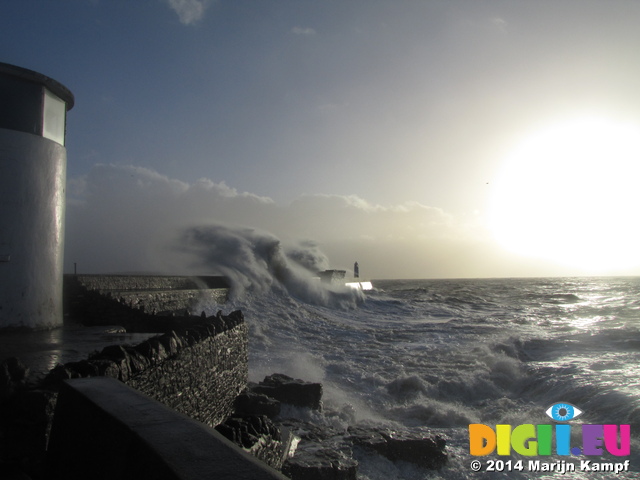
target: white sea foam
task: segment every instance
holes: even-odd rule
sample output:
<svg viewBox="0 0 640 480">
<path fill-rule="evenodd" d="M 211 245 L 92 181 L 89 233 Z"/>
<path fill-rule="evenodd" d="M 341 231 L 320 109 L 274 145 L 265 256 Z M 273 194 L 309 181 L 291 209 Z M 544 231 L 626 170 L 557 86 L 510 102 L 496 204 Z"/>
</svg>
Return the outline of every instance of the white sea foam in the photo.
<svg viewBox="0 0 640 480">
<path fill-rule="evenodd" d="M 306 241 L 285 245 L 274 235 L 257 229 L 233 227 L 217 224 L 199 225 L 184 229 L 173 247 L 176 254 L 180 255 L 191 271 L 221 274 L 227 277 L 232 283 L 231 295 L 235 299 L 242 298 L 246 295 L 263 295 L 271 293 L 285 293 L 306 303 L 330 306 L 336 308 L 351 308 L 363 301 L 363 293 L 358 290 L 347 288 L 343 285 L 334 285 L 321 282 L 317 279 L 317 272 L 327 269 L 328 261 L 326 257 L 313 242 Z"/>
<path fill-rule="evenodd" d="M 286 287 L 258 293 L 247 292 L 222 308 L 242 308 L 250 328 L 250 376 L 257 380 L 274 371 L 313 381 L 321 381 L 325 387 L 325 412 L 321 421 L 338 426 L 368 421 L 408 427 L 431 427 L 447 437 L 451 459 L 448 467 L 432 474 L 414 466 L 397 464 L 359 451 L 361 478 L 376 480 L 382 478 L 486 478 L 469 470 L 468 423 L 499 424 L 552 423 L 543 411 L 556 401 L 567 401 L 586 411 L 580 421 L 588 423 L 632 424 L 632 471 L 615 478 L 636 478 L 640 466 L 638 434 L 640 430 L 640 392 L 637 381 L 640 356 L 640 323 L 637 300 L 640 296 L 640 279 L 534 279 L 530 280 L 379 281 L 363 303 L 353 302 L 346 308 L 334 308 L 332 301 L 310 302 L 301 297 L 292 297 Z M 512 472 L 507 478 L 530 478 L 536 475 Z M 578 473 L 566 478 L 587 478 Z"/>
</svg>

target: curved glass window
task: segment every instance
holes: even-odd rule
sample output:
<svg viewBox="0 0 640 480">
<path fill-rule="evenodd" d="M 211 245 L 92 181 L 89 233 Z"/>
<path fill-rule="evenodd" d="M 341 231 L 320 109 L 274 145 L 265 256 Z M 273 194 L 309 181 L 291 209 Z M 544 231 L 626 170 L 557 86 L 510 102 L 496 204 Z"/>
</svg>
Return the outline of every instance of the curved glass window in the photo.
<svg viewBox="0 0 640 480">
<path fill-rule="evenodd" d="M 65 144 L 66 103 L 46 88 L 44 88 L 43 117 L 43 125 L 42 136 L 63 145 Z"/>
</svg>

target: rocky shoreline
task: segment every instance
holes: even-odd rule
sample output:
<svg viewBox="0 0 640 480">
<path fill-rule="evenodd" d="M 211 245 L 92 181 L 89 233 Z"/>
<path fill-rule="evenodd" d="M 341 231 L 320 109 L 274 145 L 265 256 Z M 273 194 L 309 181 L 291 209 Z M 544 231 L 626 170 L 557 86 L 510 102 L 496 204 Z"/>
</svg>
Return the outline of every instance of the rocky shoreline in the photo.
<svg viewBox="0 0 640 480">
<path fill-rule="evenodd" d="M 358 479 L 359 458 L 369 455 L 378 455 L 393 462 L 408 462 L 427 469 L 441 469 L 448 461 L 445 438 L 425 428 L 408 429 L 366 424 L 339 427 L 324 420 L 333 414 L 322 409 L 323 385 L 292 378 L 276 372 L 258 383 L 248 382 L 247 344 L 249 334 L 241 311 L 227 315 L 167 317 L 165 332 L 134 346 L 113 345 L 91 355 L 85 360 L 57 366 L 35 385 L 29 381 L 29 369 L 16 358 L 4 359 L 0 366 L 0 478 L 17 478 L 37 480 L 47 476 L 42 469 L 59 386 L 66 379 L 102 376 L 115 378 L 171 408 L 208 425 L 249 453 L 293 480 Z"/>
<path fill-rule="evenodd" d="M 322 410 L 322 385 L 292 378 L 282 374 L 272 374 L 259 383 L 250 383 L 246 391 L 236 398 L 234 414 L 216 428 L 221 433 L 241 447 L 255 455 L 293 480 L 353 480 L 357 479 L 359 463 L 355 457 L 358 452 L 380 455 L 393 462 L 400 461 L 409 462 L 427 469 L 439 469 L 447 465 L 446 439 L 424 428 L 416 429 L 395 429 L 372 425 L 352 426 L 342 429 L 327 425 L 320 425 L 284 414 L 283 404 L 305 409 Z M 265 445 L 275 446 L 278 441 L 277 450 L 265 456 Z"/>
</svg>

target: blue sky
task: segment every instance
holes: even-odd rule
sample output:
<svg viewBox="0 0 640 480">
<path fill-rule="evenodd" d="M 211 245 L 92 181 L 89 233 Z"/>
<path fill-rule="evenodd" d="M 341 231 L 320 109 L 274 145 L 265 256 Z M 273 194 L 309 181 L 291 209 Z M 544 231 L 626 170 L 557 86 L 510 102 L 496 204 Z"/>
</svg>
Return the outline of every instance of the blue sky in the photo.
<svg viewBox="0 0 640 480">
<path fill-rule="evenodd" d="M 544 127 L 591 115 L 626 124 L 640 120 L 639 3 L 628 1 L 420 1 L 68 0 L 60 1 L 8 0 L 0 5 L 0 61 L 39 71 L 63 83 L 76 95 L 76 105 L 68 117 L 68 156 L 67 269 L 73 260 L 91 270 L 182 268 L 178 265 L 162 266 L 149 251 L 163 247 L 142 242 L 139 237 L 166 237 L 188 223 L 222 222 L 261 229 L 290 242 L 309 240 L 317 242 L 335 266 L 349 266 L 356 258 L 378 277 L 514 276 L 595 273 L 639 274 L 640 258 L 591 272 L 578 260 L 566 266 L 556 256 L 506 248 L 497 241 L 490 220 L 495 185 L 511 153 L 521 141 Z M 147 189 L 166 193 L 166 197 L 150 199 Z M 530 228 L 554 235 L 543 222 Z M 635 201 L 625 196 L 609 207 Z M 591 191 L 576 189 L 575 196 L 589 196 Z M 614 244 L 597 244 L 604 250 L 616 249 Z M 597 215 L 589 220 L 595 228 L 601 223 Z M 576 240 L 586 234 L 576 226 Z M 635 239 L 636 229 L 622 233 Z M 619 177 L 630 174 L 623 165 Z"/>
</svg>

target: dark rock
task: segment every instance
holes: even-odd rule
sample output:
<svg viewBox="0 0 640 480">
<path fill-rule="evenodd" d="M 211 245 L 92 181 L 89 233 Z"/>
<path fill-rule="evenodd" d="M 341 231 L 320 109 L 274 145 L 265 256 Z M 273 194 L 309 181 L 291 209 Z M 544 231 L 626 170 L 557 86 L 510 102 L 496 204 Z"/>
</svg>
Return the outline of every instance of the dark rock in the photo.
<svg viewBox="0 0 640 480">
<path fill-rule="evenodd" d="M 159 341 L 163 346 L 168 355 L 171 356 L 177 354 L 181 345 L 180 340 L 174 331 L 171 331 L 165 334 L 164 334 L 159 337 Z"/>
<path fill-rule="evenodd" d="M 0 364 L 0 400 L 11 395 L 17 389 L 24 386 L 30 370 L 22 364 L 18 358 L 14 357 L 9 357 Z"/>
<path fill-rule="evenodd" d="M 266 377 L 260 384 L 251 387 L 254 393 L 263 394 L 287 404 L 319 410 L 321 409 L 322 387 L 321 383 L 312 383 L 292 378 L 282 374 L 274 374 Z"/>
<path fill-rule="evenodd" d="M 448 457 L 445 451 L 446 441 L 440 435 L 431 435 L 425 432 L 400 431 L 391 431 L 373 428 L 349 427 L 350 439 L 356 445 L 376 452 L 393 461 L 404 461 L 413 463 L 429 469 L 440 469 L 447 463 Z"/>
<path fill-rule="evenodd" d="M 164 347 L 157 338 L 151 338 L 133 347 L 146 358 L 149 360 L 152 365 L 159 363 L 163 359 L 167 357 L 166 351 Z"/>
<path fill-rule="evenodd" d="M 212 335 L 212 330 L 210 330 L 210 325 L 204 324 L 199 324 L 194 327 L 194 328 L 198 330 L 200 333 L 202 339 L 208 338 L 208 337 Z M 194 319 L 199 319 L 196 317 L 194 317 Z"/>
<path fill-rule="evenodd" d="M 122 381 L 126 381 L 131 375 L 131 370 L 127 353 L 123 347 L 119 345 L 112 345 L 104 348 L 97 356 L 92 358 L 106 359 L 111 361 L 117 365 L 119 372 L 118 378 Z"/>
<path fill-rule="evenodd" d="M 238 433 L 236 429 L 224 423 L 223 423 L 216 426 L 215 429 L 224 436 L 224 437 L 237 444 L 239 444 Z"/>
<path fill-rule="evenodd" d="M 293 480 L 356 480 L 357 474 L 358 462 L 344 453 L 336 450 L 323 448 L 319 448 L 307 451 L 299 451 L 292 457 L 286 460 L 281 471 Z"/>
<path fill-rule="evenodd" d="M 261 435 L 268 435 L 275 440 L 281 440 L 281 435 L 280 431 L 273 423 L 269 418 L 263 415 L 252 415 L 245 417 L 249 426 L 249 430 L 258 436 Z"/>
<path fill-rule="evenodd" d="M 278 421 L 278 425 L 286 428 L 302 440 L 315 443 L 325 443 L 332 438 L 340 436 L 343 432 L 342 432 L 335 428 L 327 425 L 318 425 L 301 420 L 288 418 Z"/>
<path fill-rule="evenodd" d="M 202 325 L 202 327 L 206 337 L 214 336 L 216 332 L 215 333 L 215 328 L 213 324 L 211 323 L 206 323 Z"/>
<path fill-rule="evenodd" d="M 250 414 L 259 415 L 265 415 L 272 419 L 277 417 L 280 413 L 281 409 L 281 405 L 280 401 L 265 395 L 249 391 L 245 391 L 238 396 L 235 401 L 234 406 L 236 413 L 240 415 L 246 415 Z"/>
<path fill-rule="evenodd" d="M 261 415 L 248 415 L 244 416 L 234 415 L 215 427 L 216 430 L 231 441 L 248 451 L 258 458 L 274 468 L 280 470 L 284 461 L 289 448 L 289 437 L 283 443 L 281 433 L 279 428 L 274 425 L 268 417 Z"/>
<path fill-rule="evenodd" d="M 126 357 L 126 353 L 123 348 L 119 345 L 109 345 L 111 346 L 104 347 L 102 351 L 97 355 L 94 356 L 101 358 L 107 358 L 115 361 L 127 358 Z"/>
<path fill-rule="evenodd" d="M 278 420 L 278 427 L 287 429 L 301 440 L 293 457 L 289 462 L 289 473 L 300 476 L 294 478 L 351 478 L 331 475 L 348 475 L 344 473 L 335 473 L 329 465 L 333 465 L 333 457 L 326 452 L 331 451 L 337 452 L 341 458 L 352 458 L 352 448 L 360 448 L 378 454 L 392 461 L 403 461 L 413 463 L 422 467 L 432 469 L 442 468 L 447 463 L 446 442 L 441 436 L 432 434 L 430 430 L 424 428 L 410 429 L 398 431 L 380 427 L 360 426 L 352 426 L 345 432 L 329 426 L 322 426 L 295 419 Z"/>
<path fill-rule="evenodd" d="M 72 379 L 72 372 L 66 369 L 64 365 L 58 364 L 48 373 L 44 380 L 44 384 L 48 386 L 55 386 L 60 384 L 63 380 Z"/>
<path fill-rule="evenodd" d="M 65 369 L 71 372 L 72 378 L 81 377 L 87 377 L 98 376 L 99 372 L 97 366 L 87 360 L 83 360 L 78 362 L 69 362 L 65 364 Z"/>
<path fill-rule="evenodd" d="M 218 324 L 221 328 L 223 332 L 233 328 L 234 324 L 233 320 L 230 315 L 228 316 L 223 316 L 222 311 L 218 311 L 216 315 L 216 320 L 218 320 Z"/>
<path fill-rule="evenodd" d="M 185 333 L 183 337 L 186 344 L 187 345 L 191 347 L 197 344 L 197 339 L 192 335 L 191 331 L 189 331 Z"/>
<path fill-rule="evenodd" d="M 128 358 L 130 370 L 132 375 L 142 372 L 150 366 L 150 362 L 148 358 L 141 354 L 139 351 L 132 347 L 123 347 L 126 353 Z"/>
<path fill-rule="evenodd" d="M 194 338 L 194 343 L 197 343 L 201 341 L 203 337 L 203 335 L 199 328 L 193 327 L 188 330 L 187 335 L 189 335 Z"/>
<path fill-rule="evenodd" d="M 222 311 L 218 311 L 216 315 L 217 319 L 223 322 L 224 326 L 224 331 L 231 329 L 240 324 L 244 322 L 244 318 L 243 313 L 239 310 L 232 312 L 229 315 L 225 316 L 222 313 Z"/>
<path fill-rule="evenodd" d="M 153 353 L 152 361 L 157 364 L 163 362 L 169 355 L 166 350 L 164 346 L 160 341 L 159 337 L 153 337 L 147 340 L 150 345 L 151 345 Z"/>
<path fill-rule="evenodd" d="M 113 378 L 118 379 L 120 376 L 120 369 L 118 365 L 114 361 L 107 359 L 91 359 L 92 363 L 97 366 L 99 372 L 99 376 L 104 376 Z"/>
<path fill-rule="evenodd" d="M 394 461 L 399 460 L 415 463 L 426 468 L 433 469 L 438 469 L 443 467 L 447 462 L 448 457 L 444 450 L 446 442 L 441 437 L 437 436 L 429 438 L 421 438 L 406 434 L 397 434 L 387 437 L 387 441 L 389 448 L 389 458 Z"/>
<path fill-rule="evenodd" d="M 27 379 L 29 373 L 29 369 L 16 357 L 8 357 L 3 363 L 6 367 L 11 380 L 11 381 L 16 383 L 23 382 Z"/>
<path fill-rule="evenodd" d="M 352 443 L 365 449 L 374 451 L 386 457 L 388 453 L 388 445 L 384 436 L 380 434 L 379 430 L 375 428 L 365 427 L 348 427 L 349 439 Z"/>
</svg>

